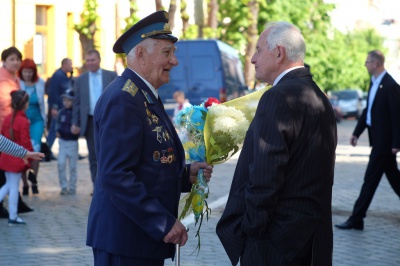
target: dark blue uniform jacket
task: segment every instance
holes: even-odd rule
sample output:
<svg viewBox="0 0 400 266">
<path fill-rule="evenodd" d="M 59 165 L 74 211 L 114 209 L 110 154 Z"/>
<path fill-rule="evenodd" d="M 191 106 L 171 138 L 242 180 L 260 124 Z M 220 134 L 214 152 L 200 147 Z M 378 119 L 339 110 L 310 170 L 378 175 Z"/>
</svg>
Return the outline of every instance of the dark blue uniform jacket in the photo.
<svg viewBox="0 0 400 266">
<path fill-rule="evenodd" d="M 88 219 L 87 238 L 87 245 L 118 255 L 139 258 L 149 258 L 156 259 L 173 257 L 175 245 L 163 243 L 162 239 L 169 232 L 176 220 L 180 193 L 189 191 L 191 187 L 189 180 L 189 166 L 185 166 L 184 150 L 175 130 L 162 105 L 141 78 L 128 68 L 121 76 L 116 78 L 106 89 L 98 100 L 94 114 L 95 146 L 98 162 L 98 169 L 96 182 Z"/>
</svg>

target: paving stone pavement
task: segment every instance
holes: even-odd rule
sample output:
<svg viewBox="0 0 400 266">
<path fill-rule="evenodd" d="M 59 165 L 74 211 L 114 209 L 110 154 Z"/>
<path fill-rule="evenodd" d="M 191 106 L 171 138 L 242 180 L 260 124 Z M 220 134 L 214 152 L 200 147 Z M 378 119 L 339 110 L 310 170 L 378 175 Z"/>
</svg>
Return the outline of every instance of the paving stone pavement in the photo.
<svg viewBox="0 0 400 266">
<path fill-rule="evenodd" d="M 60 196 L 56 161 L 41 163 L 38 177 L 40 194 L 24 196 L 24 200 L 34 209 L 34 212 L 19 215 L 27 221 L 27 226 L 8 227 L 6 219 L 0 219 L 0 266 L 28 265 L 33 266 L 70 266 L 93 265 L 92 251 L 85 244 L 87 217 L 92 189 L 87 158 L 78 162 L 78 182 L 76 195 Z M 334 266 L 393 266 L 400 265 L 400 201 L 389 185 L 386 178 L 383 178 L 378 188 L 365 220 L 365 227 L 364 231 L 334 229 L 334 251 L 333 256 Z M 214 206 L 209 220 L 203 223 L 201 231 L 201 249 L 199 253 L 195 251 L 197 243 L 194 224 L 189 224 L 189 241 L 181 250 L 181 266 L 230 265 L 229 260 L 215 233 L 215 226 L 224 209 L 226 197 L 228 192 L 237 160 L 236 156 L 227 162 L 214 167 L 213 179 L 210 183 L 210 194 L 208 202 Z M 351 213 L 353 205 L 359 193 L 369 154 L 366 132 L 361 136 L 358 147 L 351 147 L 348 142 L 356 121 L 346 120 L 338 124 L 338 133 L 339 141 L 332 203 L 334 224 L 344 222 Z M 80 154 L 87 155 L 86 142 L 80 138 Z M 176 264 L 170 260 L 166 260 L 165 265 L 171 266 Z M 57 154 L 58 147 L 56 142 L 52 150 Z"/>
</svg>

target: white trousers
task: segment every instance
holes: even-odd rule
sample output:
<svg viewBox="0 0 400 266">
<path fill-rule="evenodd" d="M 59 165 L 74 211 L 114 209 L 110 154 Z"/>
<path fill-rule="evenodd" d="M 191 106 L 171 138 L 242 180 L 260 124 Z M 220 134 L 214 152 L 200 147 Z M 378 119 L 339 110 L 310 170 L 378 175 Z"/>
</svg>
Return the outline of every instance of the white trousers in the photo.
<svg viewBox="0 0 400 266">
<path fill-rule="evenodd" d="M 17 217 L 18 204 L 19 194 L 19 186 L 20 180 L 22 176 L 22 173 L 7 172 L 6 170 L 5 175 L 6 179 L 6 183 L 1 187 L 0 192 L 0 200 L 1 202 L 8 193 L 8 203 L 9 219 L 15 220 Z"/>
<path fill-rule="evenodd" d="M 58 167 L 59 179 L 60 185 L 62 189 L 68 189 L 68 184 L 66 170 L 66 165 L 68 160 L 69 168 L 69 190 L 76 191 L 77 172 L 78 150 L 78 140 L 67 140 L 59 139 L 59 154 L 57 159 Z"/>
</svg>

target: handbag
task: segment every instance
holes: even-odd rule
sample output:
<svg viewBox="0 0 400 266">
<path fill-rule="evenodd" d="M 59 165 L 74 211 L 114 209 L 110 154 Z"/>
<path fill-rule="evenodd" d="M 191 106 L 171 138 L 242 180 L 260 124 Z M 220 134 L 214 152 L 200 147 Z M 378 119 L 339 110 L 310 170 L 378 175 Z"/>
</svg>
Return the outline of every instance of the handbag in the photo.
<svg viewBox="0 0 400 266">
<path fill-rule="evenodd" d="M 44 160 L 45 161 L 47 162 L 51 161 L 51 151 L 47 143 L 45 142 L 41 142 L 41 147 L 40 152 L 44 154 L 45 155 Z"/>
</svg>

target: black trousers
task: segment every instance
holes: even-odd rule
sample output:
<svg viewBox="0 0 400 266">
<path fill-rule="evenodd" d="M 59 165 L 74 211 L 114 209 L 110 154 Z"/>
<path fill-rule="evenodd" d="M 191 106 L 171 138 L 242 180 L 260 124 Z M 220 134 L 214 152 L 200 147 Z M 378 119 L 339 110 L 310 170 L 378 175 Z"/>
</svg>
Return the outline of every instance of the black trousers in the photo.
<svg viewBox="0 0 400 266">
<path fill-rule="evenodd" d="M 6 182 L 5 174 L 4 170 L 0 170 L 0 189 Z"/>
<path fill-rule="evenodd" d="M 280 252 L 270 240 L 246 240 L 244 250 L 240 258 L 240 265 L 243 266 L 312 266 L 312 240 L 309 240 L 303 247 L 298 257 L 291 261 L 286 260 L 285 256 Z"/>
<path fill-rule="evenodd" d="M 350 218 L 352 220 L 357 220 L 365 218 L 367 211 L 372 200 L 376 190 L 383 175 L 385 173 L 387 177 L 389 182 L 396 194 L 400 197 L 400 173 L 397 167 L 396 155 L 390 153 L 383 155 L 378 153 L 372 148 L 368 165 L 366 171 L 363 184 L 358 198 L 355 203 L 352 215 Z"/>
<path fill-rule="evenodd" d="M 163 266 L 164 264 L 164 260 L 162 259 L 142 259 L 127 257 L 120 256 L 113 254 L 97 249 L 93 248 L 94 262 L 94 266 Z"/>
<path fill-rule="evenodd" d="M 95 151 L 94 133 L 93 116 L 88 116 L 87 125 L 85 133 L 86 142 L 87 142 L 89 164 L 91 175 L 91 179 L 94 186 L 95 182 L 95 181 L 97 173 L 97 159 Z"/>
</svg>

